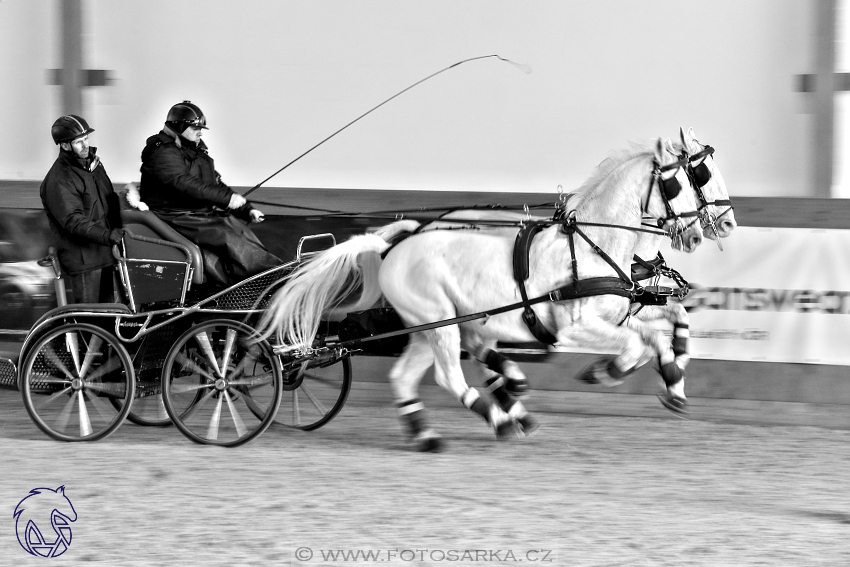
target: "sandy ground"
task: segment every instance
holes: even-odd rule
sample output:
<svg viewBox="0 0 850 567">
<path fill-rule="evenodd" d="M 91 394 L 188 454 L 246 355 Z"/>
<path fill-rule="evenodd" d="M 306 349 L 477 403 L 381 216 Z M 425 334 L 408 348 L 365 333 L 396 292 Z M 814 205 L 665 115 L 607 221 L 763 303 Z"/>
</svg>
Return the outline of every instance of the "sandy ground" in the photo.
<svg viewBox="0 0 850 567">
<path fill-rule="evenodd" d="M 91 562 L 113 565 L 457 565 L 660 566 L 850 565 L 850 450 L 850 431 L 810 427 L 749 425 L 699 420 L 682 421 L 659 413 L 654 417 L 597 416 L 541 412 L 542 432 L 527 441 L 497 442 L 481 420 L 447 400 L 443 392 L 430 389 L 423 398 L 450 403 L 431 403 L 430 416 L 449 443 L 441 455 L 411 452 L 389 402 L 377 401 L 355 383 L 352 398 L 335 421 L 310 434 L 277 426 L 244 447 L 229 449 L 194 445 L 172 428 L 145 428 L 127 423 L 108 439 L 88 445 L 49 441 L 29 420 L 17 391 L 0 390 L 0 518 L 0 565 L 66 565 Z M 63 486 L 78 512 L 71 548 L 59 558 L 43 559 L 27 555 L 16 541 L 12 511 L 31 488 Z M 360 556 L 329 557 L 334 550 L 360 551 Z"/>
</svg>

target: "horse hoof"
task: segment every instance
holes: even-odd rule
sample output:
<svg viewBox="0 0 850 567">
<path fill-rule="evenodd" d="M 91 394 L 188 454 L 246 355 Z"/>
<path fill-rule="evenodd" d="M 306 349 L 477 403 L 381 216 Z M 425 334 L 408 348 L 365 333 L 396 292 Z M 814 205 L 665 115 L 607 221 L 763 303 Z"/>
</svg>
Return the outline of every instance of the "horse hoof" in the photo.
<svg viewBox="0 0 850 567">
<path fill-rule="evenodd" d="M 686 399 L 668 393 L 666 394 L 657 396 L 662 405 L 676 416 L 681 417 L 686 417 L 689 413 L 688 403 Z"/>
<path fill-rule="evenodd" d="M 521 380 L 505 377 L 505 387 L 508 393 L 518 399 L 523 399 L 528 396 L 530 389 L 527 380 Z"/>
<path fill-rule="evenodd" d="M 415 437 L 414 442 L 415 442 L 417 451 L 422 452 L 441 452 L 443 448 L 443 441 L 438 433 L 431 431 L 420 433 Z"/>
<path fill-rule="evenodd" d="M 540 427 L 539 421 L 530 414 L 526 414 L 526 415 L 516 420 L 520 431 L 523 437 L 528 438 L 533 437 L 538 431 Z"/>
<path fill-rule="evenodd" d="M 520 427 L 516 421 L 511 420 L 502 423 L 494 427 L 496 438 L 500 441 L 504 441 L 516 438 L 522 437 Z"/>
<path fill-rule="evenodd" d="M 607 370 L 608 364 L 615 358 L 610 356 L 601 358 L 593 362 L 587 367 L 576 377 L 578 380 L 591 385 L 602 385 L 608 387 L 614 387 L 623 384 L 624 380 L 620 378 L 613 378 Z"/>
</svg>

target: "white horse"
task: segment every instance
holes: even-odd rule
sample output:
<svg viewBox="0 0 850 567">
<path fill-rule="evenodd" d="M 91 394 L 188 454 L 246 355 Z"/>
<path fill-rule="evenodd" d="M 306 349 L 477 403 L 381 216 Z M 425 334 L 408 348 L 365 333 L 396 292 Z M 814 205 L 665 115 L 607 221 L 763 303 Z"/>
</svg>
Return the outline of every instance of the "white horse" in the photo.
<svg viewBox="0 0 850 567">
<path fill-rule="evenodd" d="M 685 403 L 681 372 L 676 366 L 670 343 L 662 333 L 636 320 L 622 327 L 631 303 L 629 269 L 644 214 L 664 221 L 658 224 L 679 238 L 680 215 L 696 213 L 694 192 L 674 190 L 689 183 L 685 171 L 660 138 L 652 147 L 621 152 L 606 159 L 569 203 L 571 223 L 554 223 L 539 231 L 528 249 L 528 276 L 524 287 L 533 299 L 578 281 L 590 286 L 596 277 L 620 284 L 614 292 L 609 285 L 597 295 L 563 298 L 535 305 L 536 319 L 561 342 L 596 348 L 609 348 L 620 353 L 612 362 L 611 372 L 626 374 L 647 361 L 647 347 L 660 361 L 660 372 L 666 384 L 665 397 Z M 317 255 L 293 272 L 270 304 L 259 326 L 265 337 L 277 332 L 279 342 L 307 350 L 313 346 L 320 321 L 360 287 L 362 295 L 350 311 L 371 307 L 383 294 L 408 328 L 489 310 L 518 302 L 520 294 L 513 275 L 514 238 L 496 232 L 469 230 L 436 230 L 419 233 L 401 242 L 381 261 L 390 234 L 416 227 L 414 221 L 399 221 L 374 234 L 357 236 Z M 412 333 L 408 344 L 389 376 L 401 413 L 419 450 L 439 450 L 441 437 L 427 425 L 418 391 L 419 381 L 431 365 L 435 365 L 436 382 L 491 424 L 498 436 L 527 432 L 537 426 L 518 402 L 506 412 L 500 404 L 485 399 L 465 382 L 460 364 L 461 348 L 484 360 L 496 341 L 521 342 L 535 339 L 518 309 L 493 316 Z M 681 240 L 693 248 L 701 238 L 698 226 L 692 226 Z M 496 370 L 505 373 L 499 359 L 486 361 Z"/>
<path fill-rule="evenodd" d="M 686 160 L 691 190 L 695 192 L 703 235 L 712 240 L 726 237 L 737 227 L 724 180 L 712 157 L 714 149 L 698 143 L 692 127 L 686 132 L 680 127 L 679 132 L 680 144 L 667 144 L 667 151 Z M 526 381 L 526 377 L 517 365 L 496 351 L 496 344 L 494 340 L 474 355 L 484 366 L 484 386 L 507 412 L 511 410 Z M 672 325 L 673 337 L 672 345 L 677 366 L 684 371 L 689 361 L 687 346 L 689 337 L 689 317 L 681 303 L 666 301 L 666 297 L 659 297 L 648 294 L 642 302 L 634 302 L 629 315 L 647 323 L 665 319 Z M 513 223 L 543 219 L 511 210 L 460 209 L 442 216 L 440 220 L 426 226 L 423 230 L 456 226 L 460 222 L 481 222 L 475 225 L 479 230 L 500 231 L 508 235 L 516 233 Z M 630 372 L 619 370 L 612 363 L 612 357 L 607 356 L 594 361 L 576 377 L 589 384 L 600 384 L 611 387 L 621 384 Z M 657 271 L 661 258 L 660 249 L 664 236 L 658 233 L 640 232 L 636 238 L 635 255 Z M 675 413 L 687 413 L 683 397 L 659 396 L 662 404 Z M 671 244 L 674 249 L 693 252 L 701 241 L 697 239 L 673 238 Z M 645 300 L 654 298 L 662 305 L 654 305 Z M 499 225 L 498 221 L 506 221 L 506 226 Z M 524 418 L 526 422 L 534 419 L 529 416 Z M 622 324 L 629 325 L 628 319 Z"/>
<path fill-rule="evenodd" d="M 707 238 L 717 241 L 722 250 L 718 238 L 727 238 L 737 226 L 728 191 L 723 177 L 713 158 L 714 149 L 698 142 L 692 127 L 686 132 L 680 127 L 679 132 L 680 143 L 672 150 L 688 160 L 688 174 L 696 194 L 703 235 Z M 673 338 L 672 345 L 677 366 L 684 371 L 688 363 L 689 317 L 681 302 L 667 302 L 661 305 L 632 304 L 631 316 L 645 322 L 667 320 L 672 326 Z M 645 261 L 651 262 L 658 258 L 662 238 L 656 235 L 644 234 L 638 240 L 634 255 Z M 592 375 L 602 376 L 597 370 L 607 363 L 602 359 L 593 363 L 589 372 L 582 374 L 589 382 Z M 662 403 L 672 411 L 682 410 L 673 399 L 661 398 Z M 607 385 L 616 385 L 616 381 L 602 379 L 598 382 Z"/>
</svg>

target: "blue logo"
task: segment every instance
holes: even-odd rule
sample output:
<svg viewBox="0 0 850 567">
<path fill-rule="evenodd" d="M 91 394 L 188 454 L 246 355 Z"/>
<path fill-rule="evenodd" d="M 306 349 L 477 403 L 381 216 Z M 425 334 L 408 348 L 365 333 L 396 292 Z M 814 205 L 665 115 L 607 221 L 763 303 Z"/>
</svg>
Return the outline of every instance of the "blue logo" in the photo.
<svg viewBox="0 0 850 567">
<path fill-rule="evenodd" d="M 35 488 L 17 504 L 13 516 L 16 520 L 16 532 L 19 543 L 30 554 L 42 557 L 56 557 L 63 554 L 71 544 L 72 534 L 70 523 L 77 521 L 77 514 L 71 502 L 65 494 L 65 487 L 61 486 L 54 490 L 49 488 Z"/>
</svg>

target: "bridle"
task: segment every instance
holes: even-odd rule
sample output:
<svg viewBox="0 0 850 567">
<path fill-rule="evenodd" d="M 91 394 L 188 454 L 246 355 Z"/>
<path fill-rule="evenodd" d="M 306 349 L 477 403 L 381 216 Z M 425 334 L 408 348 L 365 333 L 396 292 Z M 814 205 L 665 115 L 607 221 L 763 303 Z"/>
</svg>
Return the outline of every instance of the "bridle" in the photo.
<svg viewBox="0 0 850 567">
<path fill-rule="evenodd" d="M 672 241 L 681 240 L 682 235 L 696 222 L 699 215 L 698 210 L 679 213 L 674 212 L 671 201 L 680 194 L 682 187 L 676 176 L 680 168 L 685 168 L 687 174 L 690 163 L 686 156 L 678 156 L 679 160 L 663 165 L 654 160 L 650 186 L 642 210 L 644 217 L 649 217 L 649 202 L 653 191 L 653 187 L 657 185 L 668 217 L 656 219 L 656 226 L 661 229 L 667 222 L 672 221 L 671 226 L 665 231 Z M 665 179 L 662 174 L 674 170 L 674 175 Z M 681 219 L 695 217 L 690 223 L 686 224 Z M 693 186 L 693 180 L 688 172 L 689 181 Z"/>
<path fill-rule="evenodd" d="M 699 202 L 698 214 L 702 228 L 710 227 L 719 240 L 719 231 L 716 224 L 719 219 L 733 209 L 731 199 L 717 199 L 713 201 L 709 201 L 702 188 L 707 185 L 712 177 L 711 169 L 705 161 L 715 153 L 715 149 L 709 145 L 705 145 L 702 150 L 692 155 L 684 148 L 679 157 L 687 162 L 686 172 Z M 717 216 L 708 210 L 709 206 L 717 207 L 724 206 L 727 208 Z"/>
</svg>

